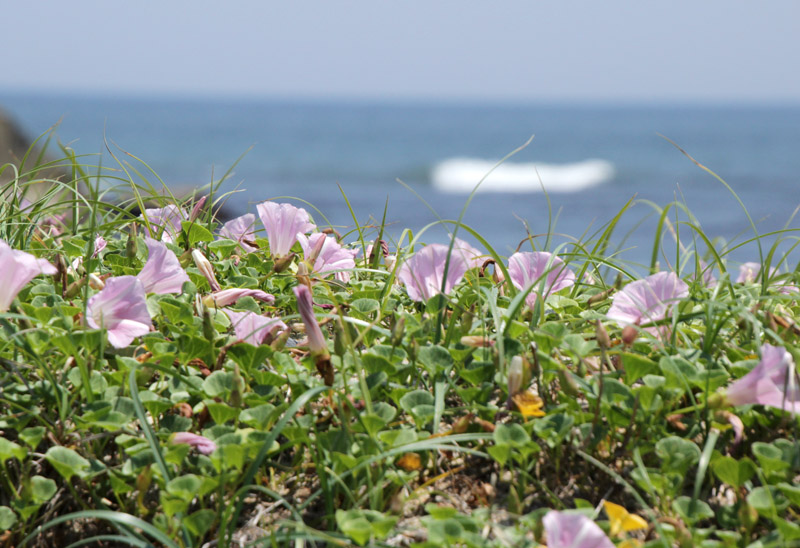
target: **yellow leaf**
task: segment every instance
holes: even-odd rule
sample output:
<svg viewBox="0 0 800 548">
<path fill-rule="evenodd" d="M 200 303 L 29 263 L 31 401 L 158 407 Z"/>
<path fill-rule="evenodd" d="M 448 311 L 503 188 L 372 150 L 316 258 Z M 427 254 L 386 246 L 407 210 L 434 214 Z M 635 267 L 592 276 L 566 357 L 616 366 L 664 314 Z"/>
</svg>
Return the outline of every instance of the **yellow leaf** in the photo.
<svg viewBox="0 0 800 548">
<path fill-rule="evenodd" d="M 421 460 L 420 456 L 416 453 L 411 452 L 405 454 L 395 462 L 398 466 L 409 472 L 412 471 L 421 469 Z"/>
<path fill-rule="evenodd" d="M 605 511 L 609 518 L 610 522 L 610 530 L 611 536 L 616 536 L 623 532 L 633 531 L 648 528 L 648 523 L 638 515 L 629 513 L 624 507 L 604 500 L 603 504 Z"/>
<path fill-rule="evenodd" d="M 639 548 L 644 544 L 640 540 L 636 539 L 626 539 L 619 544 L 616 548 Z"/>
<path fill-rule="evenodd" d="M 512 398 L 517 408 L 525 418 L 534 417 L 540 417 L 545 415 L 545 412 L 541 410 L 543 403 L 541 398 L 529 391 L 525 391 L 514 395 Z"/>
</svg>

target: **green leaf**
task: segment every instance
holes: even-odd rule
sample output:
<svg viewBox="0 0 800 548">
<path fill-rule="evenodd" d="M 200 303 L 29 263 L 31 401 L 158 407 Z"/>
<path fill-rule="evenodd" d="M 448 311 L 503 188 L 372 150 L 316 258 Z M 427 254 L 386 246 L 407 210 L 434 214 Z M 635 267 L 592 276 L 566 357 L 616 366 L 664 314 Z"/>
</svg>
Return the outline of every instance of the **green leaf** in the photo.
<svg viewBox="0 0 800 548">
<path fill-rule="evenodd" d="M 0 436 L 0 462 L 4 462 L 11 458 L 15 458 L 21 462 L 26 456 L 28 452 L 25 448 Z"/>
<path fill-rule="evenodd" d="M 89 461 L 73 450 L 62 446 L 56 446 L 49 448 L 45 455 L 46 460 L 68 481 L 75 475 L 81 478 L 85 478 L 88 474 L 91 466 Z"/>
<path fill-rule="evenodd" d="M 535 420 L 533 427 L 536 434 L 546 442 L 549 446 L 553 447 L 559 444 L 568 434 L 575 420 L 573 416 L 563 413 L 549 415 Z"/>
<path fill-rule="evenodd" d="M 434 402 L 434 398 L 431 393 L 423 390 L 414 390 L 407 393 L 400 399 L 399 405 L 406 411 L 409 412 L 415 407 L 419 405 L 429 405 L 433 406 Z"/>
<path fill-rule="evenodd" d="M 776 517 L 784 511 L 790 504 L 788 499 L 783 495 L 779 489 L 774 486 L 762 486 L 754 489 L 747 497 L 747 501 L 751 506 L 757 510 L 760 515 L 767 518 Z"/>
<path fill-rule="evenodd" d="M 434 346 L 426 346 L 420 349 L 418 355 L 419 360 L 430 374 L 434 376 L 447 370 L 453 365 L 453 359 L 450 353 L 444 348 L 435 344 Z"/>
<path fill-rule="evenodd" d="M 51 499 L 57 493 L 57 484 L 52 479 L 36 475 L 31 478 L 31 491 L 34 501 L 39 504 L 43 503 Z"/>
<path fill-rule="evenodd" d="M 4 506 L 0 506 L 0 531 L 5 531 L 10 529 L 16 523 L 17 519 L 16 515 L 10 507 Z"/>
<path fill-rule="evenodd" d="M 503 444 L 497 445 L 497 444 L 487 448 L 487 451 L 492 458 L 494 458 L 502 467 L 507 462 L 510 456 L 512 448 L 508 445 Z"/>
<path fill-rule="evenodd" d="M 368 316 L 370 314 L 379 310 L 380 308 L 380 303 L 378 300 L 367 298 L 359 298 L 354 300 L 350 304 L 350 308 L 364 316 Z"/>
<path fill-rule="evenodd" d="M 531 438 L 527 431 L 520 425 L 515 423 L 509 424 L 501 424 L 494 430 L 493 437 L 496 444 L 502 445 L 504 444 L 513 447 L 523 447 L 531 442 Z"/>
<path fill-rule="evenodd" d="M 179 498 L 189 503 L 198 493 L 202 484 L 202 479 L 193 474 L 187 474 L 173 479 L 168 482 L 166 486 L 166 491 L 170 494 Z"/>
<path fill-rule="evenodd" d="M 234 420 L 238 417 L 240 409 L 232 407 L 224 403 L 220 403 L 212 401 L 206 401 L 205 403 L 215 423 L 220 424 L 224 424 L 229 421 Z"/>
<path fill-rule="evenodd" d="M 212 242 L 214 238 L 213 234 L 210 232 L 202 225 L 192 221 L 185 220 L 181 222 L 184 233 L 187 235 L 187 239 L 190 247 L 195 247 L 197 242 Z"/>
<path fill-rule="evenodd" d="M 777 485 L 777 487 L 781 492 L 785 496 L 796 506 L 800 507 L 800 486 L 791 485 L 785 482 Z"/>
<path fill-rule="evenodd" d="M 687 496 L 682 496 L 673 501 L 672 507 L 687 523 L 691 524 L 700 520 L 713 518 L 715 514 L 708 504 L 699 500 L 695 500 L 693 508 L 691 498 Z"/>
<path fill-rule="evenodd" d="M 226 400 L 230 395 L 234 387 L 234 373 L 223 371 L 215 371 L 203 381 L 203 390 L 211 398 L 219 397 Z"/>
<path fill-rule="evenodd" d="M 213 510 L 207 509 L 201 509 L 183 518 L 183 523 L 193 535 L 202 538 L 208 531 L 214 523 L 216 514 Z"/>
<path fill-rule="evenodd" d="M 341 531 L 359 545 L 363 546 L 372 538 L 383 539 L 392 529 L 398 518 L 384 516 L 382 513 L 371 510 L 358 510 L 354 509 L 349 511 L 337 510 L 335 516 L 337 525 Z"/>
<path fill-rule="evenodd" d="M 657 370 L 657 364 L 651 360 L 641 355 L 629 353 L 621 353 L 622 361 L 625 372 L 625 381 L 630 386 L 637 380 L 648 374 Z"/>
<path fill-rule="evenodd" d="M 733 487 L 738 488 L 755 475 L 756 471 L 755 463 L 750 459 L 746 457 L 738 461 L 732 457 L 728 456 L 721 456 L 712 461 L 711 466 L 712 472 L 723 482 Z"/>
<path fill-rule="evenodd" d="M 692 442 L 676 436 L 669 436 L 658 441 L 655 447 L 656 453 L 662 462 L 662 470 L 677 473 L 683 475 L 700 460 L 701 450 Z"/>
</svg>

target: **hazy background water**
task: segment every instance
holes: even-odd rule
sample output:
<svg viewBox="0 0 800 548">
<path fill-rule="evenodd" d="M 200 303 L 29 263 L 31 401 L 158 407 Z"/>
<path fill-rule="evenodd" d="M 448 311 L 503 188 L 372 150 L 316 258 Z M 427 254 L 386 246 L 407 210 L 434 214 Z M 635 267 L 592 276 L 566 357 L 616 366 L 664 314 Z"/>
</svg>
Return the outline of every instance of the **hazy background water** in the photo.
<svg viewBox="0 0 800 548">
<path fill-rule="evenodd" d="M 510 186 L 513 172 L 486 184 L 494 190 L 475 195 L 464 220 L 501 252 L 508 255 L 525 235 L 524 220 L 535 234 L 547 232 L 547 201 L 527 163 L 535 163 L 551 199 L 557 232 L 577 237 L 608 222 L 631 197 L 664 205 L 678 198 L 694 212 L 708 236 L 742 240 L 751 235 L 745 214 L 723 185 L 701 170 L 660 135 L 670 138 L 728 182 L 749 209 L 761 233 L 784 228 L 800 202 L 800 107 L 681 105 L 652 106 L 468 104 L 328 101 L 324 102 L 149 99 L 120 99 L 40 94 L 2 94 L 0 102 L 32 137 L 61 120 L 57 136 L 81 155 L 104 151 L 104 135 L 111 148 L 119 147 L 145 160 L 171 188 L 193 188 L 220 176 L 251 147 L 222 189 L 244 188 L 227 202 L 233 215 L 255 210 L 254 203 L 279 196 L 296 196 L 313 204 L 334 224 L 346 230 L 354 224 L 338 186 L 346 193 L 360 222 L 381 217 L 387 196 L 390 235 L 396 238 L 404 227 L 416 231 L 437 218 L 418 197 L 396 180 L 403 180 L 443 218 L 456 219 L 465 203 L 469 189 L 480 180 L 486 168 L 536 135 L 530 145 L 507 162 L 530 179 L 529 191 L 496 191 Z M 624 243 L 626 259 L 648 261 L 652 249 L 654 220 L 651 215 Z M 618 243 L 653 209 L 639 202 L 624 218 L 613 240 Z M 750 259 L 754 250 L 750 246 L 732 254 L 737 261 Z M 444 240 L 442 230 L 432 232 L 426 241 Z M 674 258 L 674 244 L 664 240 L 669 259 Z M 462 190 L 443 188 L 445 177 Z M 795 218 L 788 225 L 796 230 L 800 225 Z M 115 165 L 106 153 L 103 164 Z"/>
</svg>

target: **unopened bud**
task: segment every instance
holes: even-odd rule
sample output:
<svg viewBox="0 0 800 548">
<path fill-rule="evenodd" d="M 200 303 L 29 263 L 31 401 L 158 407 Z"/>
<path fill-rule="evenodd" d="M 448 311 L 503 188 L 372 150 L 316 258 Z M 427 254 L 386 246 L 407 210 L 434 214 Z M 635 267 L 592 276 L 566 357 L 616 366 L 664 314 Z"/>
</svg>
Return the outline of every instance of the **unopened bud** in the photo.
<svg viewBox="0 0 800 548">
<path fill-rule="evenodd" d="M 136 257 L 138 248 L 137 240 L 136 236 L 135 223 L 131 228 L 126 244 L 126 256 L 128 259 L 132 259 Z"/>
<path fill-rule="evenodd" d="M 638 335 L 638 329 L 633 325 L 628 325 L 623 328 L 622 333 L 622 340 L 625 346 L 631 346 L 636 339 Z"/>
<path fill-rule="evenodd" d="M 286 270 L 292 263 L 296 257 L 296 253 L 289 253 L 289 254 L 276 260 L 273 266 L 273 273 L 280 273 Z"/>
<path fill-rule="evenodd" d="M 203 195 L 196 203 L 193 208 L 190 214 L 189 221 L 195 221 L 199 216 L 206 201 L 208 197 Z"/>
<path fill-rule="evenodd" d="M 405 316 L 399 316 L 394 323 L 391 334 L 391 342 L 393 346 L 399 346 L 402 342 L 404 334 L 405 322 Z"/>
<path fill-rule="evenodd" d="M 204 307 L 202 317 L 202 322 L 203 334 L 209 342 L 213 342 L 215 339 L 217 333 L 212 321 L 210 310 Z"/>
<path fill-rule="evenodd" d="M 270 343 L 270 347 L 274 350 L 282 350 L 285 346 L 289 338 L 290 332 L 287 328 L 287 330 L 281 331 L 279 335 Z"/>
<path fill-rule="evenodd" d="M 524 368 L 522 356 L 514 356 L 509 366 L 507 387 L 508 385 L 508 396 L 510 398 L 522 391 L 524 372 Z"/>
<path fill-rule="evenodd" d="M 220 291 L 220 286 L 215 277 L 213 267 L 203 253 L 198 249 L 193 249 L 191 255 L 195 264 L 200 271 L 207 280 L 210 286 L 212 291 Z"/>
<path fill-rule="evenodd" d="M 461 337 L 460 342 L 462 345 L 475 348 L 482 347 L 489 347 L 494 345 L 495 341 L 488 338 L 488 337 L 481 335 L 469 335 Z"/>
<path fill-rule="evenodd" d="M 105 286 L 104 281 L 94 273 L 90 273 L 88 277 L 88 283 L 91 288 L 97 290 L 102 290 Z"/>
<path fill-rule="evenodd" d="M 69 299 L 74 298 L 80 291 L 87 281 L 85 277 L 69 284 L 65 293 L 64 294 L 64 298 Z"/>
<path fill-rule="evenodd" d="M 611 341 L 609 336 L 606 330 L 600 321 L 601 320 L 596 320 L 595 329 L 596 338 L 597 342 L 601 349 L 608 350 L 611 346 Z"/>
<path fill-rule="evenodd" d="M 567 394 L 574 397 L 577 397 L 581 395 L 580 389 L 569 371 L 564 369 L 559 369 L 558 374 L 559 382 L 562 389 Z"/>
</svg>

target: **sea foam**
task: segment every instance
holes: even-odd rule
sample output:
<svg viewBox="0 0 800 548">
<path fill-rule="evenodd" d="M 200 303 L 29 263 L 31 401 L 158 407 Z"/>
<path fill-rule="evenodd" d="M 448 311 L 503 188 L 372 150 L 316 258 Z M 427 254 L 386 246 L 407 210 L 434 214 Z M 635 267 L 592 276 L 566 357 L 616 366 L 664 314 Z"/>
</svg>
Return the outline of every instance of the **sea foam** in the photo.
<svg viewBox="0 0 800 548">
<path fill-rule="evenodd" d="M 575 192 L 607 182 L 615 176 L 614 165 L 607 161 L 598 159 L 589 159 L 580 162 L 560 164 L 505 162 L 492 171 L 478 188 L 478 192 L 542 192 L 542 184 L 547 192 Z M 459 193 L 467 193 L 472 191 L 477 183 L 495 166 L 497 162 L 473 158 L 451 158 L 440 162 L 431 169 L 430 178 L 433 187 L 444 192 Z"/>
</svg>

